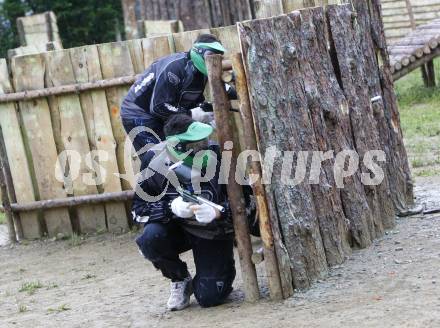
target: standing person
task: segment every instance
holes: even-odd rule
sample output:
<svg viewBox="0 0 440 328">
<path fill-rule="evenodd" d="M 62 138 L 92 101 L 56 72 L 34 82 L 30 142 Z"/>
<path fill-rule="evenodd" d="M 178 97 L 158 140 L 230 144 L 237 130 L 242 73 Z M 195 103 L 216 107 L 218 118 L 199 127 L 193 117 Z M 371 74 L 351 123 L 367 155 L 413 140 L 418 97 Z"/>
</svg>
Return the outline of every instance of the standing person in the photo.
<svg viewBox="0 0 440 328">
<path fill-rule="evenodd" d="M 124 128 L 128 134 L 136 127 L 145 127 L 151 129 L 156 135 L 147 131 L 136 133 L 131 142 L 143 162 L 144 151 L 141 155 L 140 151 L 146 144 L 157 144 L 164 138 L 163 129 L 164 124 L 170 116 L 178 114 L 185 114 L 197 121 L 208 123 L 214 121 L 213 112 L 206 112 L 202 109 L 205 99 L 203 94 L 207 83 L 207 70 L 205 62 L 206 56 L 214 54 L 224 54 L 226 50 L 215 36 L 210 34 L 203 34 L 198 37 L 190 51 L 170 55 L 162 58 L 152 64 L 132 86 L 121 105 L 121 117 Z M 228 87 L 227 89 L 232 98 L 236 97 L 235 91 Z"/>
<path fill-rule="evenodd" d="M 174 140 L 174 144 L 168 144 L 153 157 L 151 155 L 147 170 L 151 171 L 139 186 L 147 195 L 162 195 L 161 200 L 147 201 L 136 193 L 132 208 L 134 221 L 145 224 L 143 232 L 136 240 L 140 251 L 146 259 L 152 262 L 155 267 L 161 271 L 163 276 L 171 280 L 171 291 L 167 306 L 169 310 L 181 310 L 189 306 L 192 292 L 202 307 L 209 307 L 221 304 L 231 292 L 236 272 L 233 253 L 233 228 L 231 214 L 229 209 L 225 185 L 219 185 L 220 157 L 219 146 L 207 142 L 214 129 L 209 125 L 194 121 L 187 115 L 178 114 L 170 118 L 163 129 L 168 141 Z M 199 190 L 202 197 L 226 208 L 223 213 L 207 204 L 199 205 L 186 202 L 178 193 L 165 172 L 160 174 L 164 168 L 171 168 L 179 163 L 193 170 L 207 170 L 208 166 L 217 169 L 209 181 L 200 183 L 199 188 L 189 187 Z M 180 254 L 192 249 L 197 274 L 192 278 L 185 263 L 179 258 Z M 151 149 L 148 153 L 155 152 Z"/>
</svg>

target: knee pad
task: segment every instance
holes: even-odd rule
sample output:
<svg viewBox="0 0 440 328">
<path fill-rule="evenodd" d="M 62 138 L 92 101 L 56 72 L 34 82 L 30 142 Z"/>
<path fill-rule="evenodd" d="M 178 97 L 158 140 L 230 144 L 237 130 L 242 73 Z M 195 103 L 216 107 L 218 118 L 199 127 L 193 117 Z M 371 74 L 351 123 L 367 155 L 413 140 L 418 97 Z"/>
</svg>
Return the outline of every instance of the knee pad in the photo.
<svg viewBox="0 0 440 328">
<path fill-rule="evenodd" d="M 221 279 L 223 278 L 198 278 L 196 277 L 193 281 L 194 294 L 200 306 L 205 307 L 211 307 L 216 306 L 222 304 L 232 291 L 232 286 L 233 278 Z"/>
<path fill-rule="evenodd" d="M 167 237 L 160 229 L 156 229 L 153 225 L 147 225 L 144 230 L 144 231 L 141 235 L 137 237 L 135 241 L 140 251 L 145 258 L 152 261 L 158 256 L 156 249 L 160 249 L 161 240 Z"/>
</svg>

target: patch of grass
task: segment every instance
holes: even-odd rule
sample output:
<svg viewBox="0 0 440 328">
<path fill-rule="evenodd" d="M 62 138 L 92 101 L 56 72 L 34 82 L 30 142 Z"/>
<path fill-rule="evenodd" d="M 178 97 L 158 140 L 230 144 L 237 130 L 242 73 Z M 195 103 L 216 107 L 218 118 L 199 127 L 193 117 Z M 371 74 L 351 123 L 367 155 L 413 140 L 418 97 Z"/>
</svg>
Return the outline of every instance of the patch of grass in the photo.
<svg viewBox="0 0 440 328">
<path fill-rule="evenodd" d="M 58 284 L 54 283 L 49 284 L 46 288 L 47 290 L 54 289 L 59 287 Z"/>
<path fill-rule="evenodd" d="M 97 277 L 97 276 L 93 274 L 89 274 L 89 273 L 85 275 L 81 278 L 84 280 L 92 279 Z"/>
<path fill-rule="evenodd" d="M 84 243 L 84 238 L 81 236 L 75 233 L 73 233 L 69 240 L 69 242 L 70 246 L 75 247 L 77 247 Z"/>
<path fill-rule="evenodd" d="M 49 313 L 58 313 L 71 310 L 71 309 L 67 304 L 63 304 L 58 307 L 56 308 L 48 308 L 47 311 Z"/>
<path fill-rule="evenodd" d="M 28 310 L 27 306 L 23 304 L 19 304 L 18 307 L 18 312 L 21 313 L 27 312 Z"/>
<path fill-rule="evenodd" d="M 429 176 L 438 175 L 440 170 L 436 167 L 440 165 L 440 76 L 440 61 L 435 61 L 435 67 L 438 87 L 430 88 L 425 88 L 421 74 L 420 69 L 414 71 L 394 84 L 399 104 L 400 113 L 402 128 L 409 157 L 416 176 Z"/>
<path fill-rule="evenodd" d="M 40 283 L 42 282 L 27 282 L 23 284 L 19 290 L 19 292 L 27 292 L 29 296 L 30 295 L 33 295 L 39 289 L 43 287 L 44 286 Z"/>
<path fill-rule="evenodd" d="M 6 219 L 5 214 L 0 212 L 0 224 L 6 224 Z"/>
</svg>

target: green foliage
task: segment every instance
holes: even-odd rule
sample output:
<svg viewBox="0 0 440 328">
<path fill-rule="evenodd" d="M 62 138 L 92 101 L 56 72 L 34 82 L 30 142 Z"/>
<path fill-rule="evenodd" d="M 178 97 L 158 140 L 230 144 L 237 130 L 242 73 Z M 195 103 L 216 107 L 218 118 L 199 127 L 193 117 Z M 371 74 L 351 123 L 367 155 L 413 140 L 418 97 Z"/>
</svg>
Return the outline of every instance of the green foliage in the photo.
<svg viewBox="0 0 440 328">
<path fill-rule="evenodd" d="M 40 283 L 42 282 L 36 281 L 38 282 L 27 282 L 23 284 L 19 290 L 19 292 L 27 292 L 29 296 L 30 295 L 33 295 L 36 291 L 36 290 L 41 288 L 44 286 Z"/>
<path fill-rule="evenodd" d="M 4 213 L 0 213 L 0 224 L 5 224 L 6 222 L 5 214 Z"/>
<path fill-rule="evenodd" d="M 65 48 L 83 45 L 115 41 L 118 25 L 122 31 L 122 9 L 120 0 L 17 0 L 5 0 L 0 5 L 0 57 L 4 57 L 8 49 L 17 47 L 19 43 L 16 27 L 16 18 L 26 15 L 24 14 L 41 13 L 47 11 L 53 11 L 57 17 L 59 32 Z"/>
<path fill-rule="evenodd" d="M 440 62 L 435 60 L 435 67 L 437 79 L 437 87 L 431 88 L 426 88 L 422 79 L 420 69 L 416 70 L 400 80 L 396 82 L 395 87 L 399 103 L 401 122 L 409 158 L 413 168 L 414 175 L 426 177 L 440 174 L 440 150 L 438 146 L 440 143 L 440 90 L 438 77 L 440 77 Z"/>
</svg>

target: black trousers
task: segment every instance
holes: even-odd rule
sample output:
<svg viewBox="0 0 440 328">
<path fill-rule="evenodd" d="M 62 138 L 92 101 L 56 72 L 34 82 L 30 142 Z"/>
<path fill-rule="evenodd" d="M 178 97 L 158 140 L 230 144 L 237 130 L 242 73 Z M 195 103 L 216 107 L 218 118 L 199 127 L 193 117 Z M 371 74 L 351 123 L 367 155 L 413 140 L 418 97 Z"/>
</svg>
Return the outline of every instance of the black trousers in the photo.
<svg viewBox="0 0 440 328">
<path fill-rule="evenodd" d="M 197 237 L 188 233 L 175 220 L 165 224 L 159 223 L 152 223 L 146 225 L 143 232 L 136 240 L 138 246 L 145 258 L 152 262 L 154 266 L 162 272 L 163 276 L 174 281 L 181 281 L 189 275 L 186 263 L 179 258 L 180 254 L 192 249 L 196 270 L 196 274 L 193 279 L 193 286 L 194 294 L 199 304 L 203 307 L 209 307 L 218 305 L 222 303 L 232 290 L 232 284 L 236 275 L 233 251 L 233 240 L 210 240 Z"/>
</svg>

